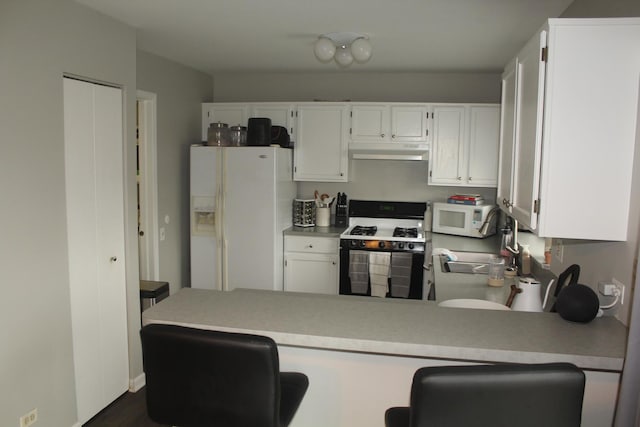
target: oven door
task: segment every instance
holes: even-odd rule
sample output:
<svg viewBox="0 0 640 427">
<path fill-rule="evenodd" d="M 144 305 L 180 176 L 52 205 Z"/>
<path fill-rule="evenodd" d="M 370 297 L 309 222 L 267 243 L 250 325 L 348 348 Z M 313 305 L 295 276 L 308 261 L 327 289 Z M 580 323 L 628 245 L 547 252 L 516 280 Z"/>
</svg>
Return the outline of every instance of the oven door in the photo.
<svg viewBox="0 0 640 427">
<path fill-rule="evenodd" d="M 371 296 L 371 291 L 370 282 L 367 283 L 366 292 L 362 291 L 353 292 L 350 275 L 350 271 L 353 271 L 352 261 L 350 255 L 351 251 L 357 251 L 362 254 L 372 252 L 375 250 L 367 249 L 349 249 L 348 240 L 341 239 L 340 244 L 340 270 L 339 293 L 343 295 L 350 295 Z M 411 253 L 411 267 L 409 291 L 407 299 L 423 299 L 425 254 L 423 251 L 417 252 L 403 252 L 391 251 L 391 257 L 395 253 Z M 391 281 L 386 298 L 402 298 L 400 297 L 393 297 L 392 292 Z"/>
</svg>

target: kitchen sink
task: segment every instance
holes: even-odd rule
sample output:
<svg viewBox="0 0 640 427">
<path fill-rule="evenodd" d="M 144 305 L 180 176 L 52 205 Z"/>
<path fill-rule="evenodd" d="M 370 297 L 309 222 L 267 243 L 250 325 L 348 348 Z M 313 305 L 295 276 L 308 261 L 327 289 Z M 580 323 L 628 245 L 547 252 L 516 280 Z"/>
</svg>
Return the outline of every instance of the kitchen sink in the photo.
<svg viewBox="0 0 640 427">
<path fill-rule="evenodd" d="M 446 255 L 439 255 L 442 272 L 449 273 L 488 274 L 490 258 L 497 255 L 493 253 L 452 251 L 450 252 L 456 260 L 447 260 L 450 258 Z"/>
</svg>

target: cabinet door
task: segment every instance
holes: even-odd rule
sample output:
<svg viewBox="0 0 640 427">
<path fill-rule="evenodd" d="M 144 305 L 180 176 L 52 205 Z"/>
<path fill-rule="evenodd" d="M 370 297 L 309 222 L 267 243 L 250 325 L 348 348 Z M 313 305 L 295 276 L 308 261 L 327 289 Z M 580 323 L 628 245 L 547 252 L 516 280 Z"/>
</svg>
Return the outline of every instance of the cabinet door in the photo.
<svg viewBox="0 0 640 427">
<path fill-rule="evenodd" d="M 282 103 L 267 103 L 263 104 L 252 104 L 250 110 L 250 117 L 254 118 L 258 117 L 271 119 L 273 126 L 284 126 L 288 131 L 290 136 L 293 137 L 294 133 L 294 107 L 292 104 Z"/>
<path fill-rule="evenodd" d="M 385 141 L 389 141 L 390 137 L 390 124 L 389 107 L 386 105 L 380 105 L 372 104 L 370 105 L 352 105 L 351 118 L 351 139 L 354 141 L 380 142 Z"/>
<path fill-rule="evenodd" d="M 208 128 L 211 123 L 218 123 L 216 122 L 226 123 L 230 126 L 234 126 L 238 125 L 247 126 L 248 113 L 249 109 L 248 104 L 234 103 L 204 103 L 202 106 L 202 140 L 206 142 Z"/>
<path fill-rule="evenodd" d="M 320 181 L 347 182 L 348 153 L 347 146 L 349 123 L 349 107 L 345 104 L 319 104 L 317 105 L 299 105 L 297 113 L 297 135 L 294 153 L 294 180 L 301 181 Z"/>
<path fill-rule="evenodd" d="M 497 183 L 499 134 L 500 112 L 499 106 L 471 106 L 469 109 L 469 141 L 467 182 L 469 186 L 495 187 Z"/>
<path fill-rule="evenodd" d="M 465 126 L 465 106 L 434 106 L 434 119 L 432 149 L 430 150 L 429 173 L 429 183 L 437 185 L 458 185 L 462 183 L 462 167 L 465 162 L 464 154 Z"/>
<path fill-rule="evenodd" d="M 542 134 L 542 123 L 545 69 L 545 64 L 542 59 L 542 49 L 546 47 L 546 31 L 541 31 L 538 36 L 534 37 L 517 56 L 517 76 L 516 133 L 513 170 L 515 178 L 513 185 L 512 214 L 514 218 L 532 229 L 537 228 L 537 205 L 539 190 L 540 167 Z"/>
<path fill-rule="evenodd" d="M 402 142 L 426 142 L 428 138 L 428 119 L 427 115 L 428 109 L 426 106 L 391 106 L 391 140 Z"/>
<path fill-rule="evenodd" d="M 317 254 L 291 252 L 285 253 L 284 282 L 284 291 L 303 292 L 338 295 L 339 268 L 339 259 L 338 255 L 328 254 Z"/>
<path fill-rule="evenodd" d="M 502 77 L 501 116 L 499 160 L 497 198 L 496 202 L 506 213 L 511 213 L 513 171 L 515 132 L 516 97 L 517 79 L 516 65 L 517 59 L 515 59 L 507 65 Z"/>
</svg>

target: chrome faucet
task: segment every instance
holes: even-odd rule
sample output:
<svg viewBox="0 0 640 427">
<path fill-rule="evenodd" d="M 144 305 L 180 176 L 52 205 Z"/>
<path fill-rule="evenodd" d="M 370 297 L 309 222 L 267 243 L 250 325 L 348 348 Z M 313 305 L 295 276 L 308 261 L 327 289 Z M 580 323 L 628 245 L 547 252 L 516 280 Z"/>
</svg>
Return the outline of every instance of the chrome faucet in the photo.
<svg viewBox="0 0 640 427">
<path fill-rule="evenodd" d="M 486 236 L 489 230 L 491 223 L 493 219 L 499 211 L 499 207 L 497 206 L 490 211 L 480 229 L 479 232 L 483 237 Z"/>
</svg>

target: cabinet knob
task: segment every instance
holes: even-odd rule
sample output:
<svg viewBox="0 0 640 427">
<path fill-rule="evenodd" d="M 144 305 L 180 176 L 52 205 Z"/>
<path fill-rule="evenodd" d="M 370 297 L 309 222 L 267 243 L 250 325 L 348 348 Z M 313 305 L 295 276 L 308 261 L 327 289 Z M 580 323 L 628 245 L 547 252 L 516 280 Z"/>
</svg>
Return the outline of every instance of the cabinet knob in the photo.
<svg viewBox="0 0 640 427">
<path fill-rule="evenodd" d="M 334 261 L 331 263 L 334 265 L 336 265 L 336 262 Z"/>
<path fill-rule="evenodd" d="M 459 177 L 458 175 L 457 180 L 461 181 L 461 179 L 462 179 L 460 175 Z"/>
<path fill-rule="evenodd" d="M 383 138 L 385 137 L 385 134 L 384 133 L 380 135 L 382 139 Z"/>
<path fill-rule="evenodd" d="M 472 177 L 468 177 L 468 181 L 472 181 Z"/>
<path fill-rule="evenodd" d="M 117 261 L 117 257 L 116 256 L 112 256 L 110 259 L 111 262 L 115 262 Z"/>
<path fill-rule="evenodd" d="M 392 139 L 395 139 L 396 137 L 396 135 L 394 134 L 392 134 Z"/>
<path fill-rule="evenodd" d="M 313 246 L 314 245 L 310 244 L 306 247 L 311 248 L 313 248 Z"/>
</svg>

